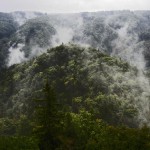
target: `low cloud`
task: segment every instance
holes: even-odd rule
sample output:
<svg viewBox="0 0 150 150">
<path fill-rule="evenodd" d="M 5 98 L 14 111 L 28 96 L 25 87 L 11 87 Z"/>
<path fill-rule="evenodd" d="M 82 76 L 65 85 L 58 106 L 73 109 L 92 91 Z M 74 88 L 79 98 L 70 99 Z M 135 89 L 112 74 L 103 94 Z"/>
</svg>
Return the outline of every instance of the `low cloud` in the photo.
<svg viewBox="0 0 150 150">
<path fill-rule="evenodd" d="M 71 28 L 63 27 L 58 27 L 57 29 L 56 27 L 57 34 L 53 36 L 52 41 L 52 46 L 54 47 L 59 45 L 63 43 L 66 44 L 67 44 L 72 40 L 74 33 L 74 32 Z"/>
<path fill-rule="evenodd" d="M 23 44 L 18 44 L 17 47 L 13 47 L 13 46 L 9 48 L 9 52 L 10 52 L 8 60 L 8 62 L 7 66 L 10 66 L 14 64 L 18 64 L 22 62 L 27 60 L 27 58 L 25 58 L 24 50 L 23 52 L 22 49 L 24 46 Z"/>
</svg>

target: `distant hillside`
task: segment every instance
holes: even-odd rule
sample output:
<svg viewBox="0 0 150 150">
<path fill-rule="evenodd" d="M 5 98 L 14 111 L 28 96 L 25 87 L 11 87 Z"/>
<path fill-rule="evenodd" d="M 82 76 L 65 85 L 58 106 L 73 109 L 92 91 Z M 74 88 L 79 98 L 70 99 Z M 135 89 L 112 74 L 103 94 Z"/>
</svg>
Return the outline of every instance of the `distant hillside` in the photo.
<svg viewBox="0 0 150 150">
<path fill-rule="evenodd" d="M 150 37 L 149 39 L 150 11 L 107 11 L 105 12 L 101 12 L 69 14 L 44 14 L 37 12 L 21 12 L 5 13 L 1 13 L 0 18 L 1 25 L 0 28 L 0 57 L 1 59 L 0 64 L 0 68 L 25 61 L 30 59 L 35 56 L 43 53 L 43 50 L 49 47 L 54 47 L 63 43 L 66 44 L 70 42 L 78 44 L 85 46 L 90 46 L 96 48 L 98 48 L 102 51 L 108 54 L 118 56 L 132 64 L 138 67 L 142 62 L 142 68 L 149 67 L 149 45 Z M 16 56 L 14 59 L 14 55 Z"/>
<path fill-rule="evenodd" d="M 8 52 L 9 54 L 8 50 L 10 46 L 9 42 L 10 42 L 11 37 L 17 30 L 18 25 L 17 24 L 14 20 L 12 16 L 10 14 L 4 13 L 0 13 L 0 68 L 6 66 L 6 60 L 8 57 Z"/>
</svg>

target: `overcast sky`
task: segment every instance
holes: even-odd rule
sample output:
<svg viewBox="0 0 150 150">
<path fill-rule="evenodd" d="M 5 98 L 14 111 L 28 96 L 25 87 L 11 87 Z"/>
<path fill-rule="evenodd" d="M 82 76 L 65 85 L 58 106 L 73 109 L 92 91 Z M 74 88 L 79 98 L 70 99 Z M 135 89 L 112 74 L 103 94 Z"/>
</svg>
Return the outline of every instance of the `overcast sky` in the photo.
<svg viewBox="0 0 150 150">
<path fill-rule="evenodd" d="M 110 10 L 123 10 L 127 9 L 134 10 L 150 10 L 150 0 L 0 0 L 0 11 L 3 12 L 20 11 L 38 11 L 54 13 L 63 12 L 63 13 L 70 12 L 76 12 L 91 11 Z"/>
</svg>

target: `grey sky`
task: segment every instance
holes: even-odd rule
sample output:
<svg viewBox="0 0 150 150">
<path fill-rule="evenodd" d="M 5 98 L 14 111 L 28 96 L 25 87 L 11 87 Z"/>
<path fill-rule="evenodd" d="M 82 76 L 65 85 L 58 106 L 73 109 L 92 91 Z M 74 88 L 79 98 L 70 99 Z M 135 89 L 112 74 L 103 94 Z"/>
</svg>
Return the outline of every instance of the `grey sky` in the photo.
<svg viewBox="0 0 150 150">
<path fill-rule="evenodd" d="M 137 10 L 150 10 L 150 0 L 0 0 L 0 11 L 6 12 L 23 10 L 24 11 L 33 11 L 52 12 L 77 12 L 90 11 L 109 10 L 120 10 L 124 9 Z"/>
</svg>

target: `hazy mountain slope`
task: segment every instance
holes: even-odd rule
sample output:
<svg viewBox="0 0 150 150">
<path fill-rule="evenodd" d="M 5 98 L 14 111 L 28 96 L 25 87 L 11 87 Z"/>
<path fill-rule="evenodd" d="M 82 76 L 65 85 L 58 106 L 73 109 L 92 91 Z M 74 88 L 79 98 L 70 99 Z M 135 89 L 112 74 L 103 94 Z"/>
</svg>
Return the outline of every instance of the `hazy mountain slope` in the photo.
<svg viewBox="0 0 150 150">
<path fill-rule="evenodd" d="M 8 38 L 15 32 L 17 28 L 17 24 L 13 19 L 13 18 L 10 14 L 4 13 L 0 13 L 0 30 L 1 28 L 0 33 L 0 39 L 4 38 Z"/>
<path fill-rule="evenodd" d="M 7 28 L 9 35 L 5 31 L 2 37 L 8 37 L 0 39 L 0 48 L 1 68 L 8 67 L 8 71 L 6 68 L 1 71 L 1 101 L 4 102 L 4 110 L 8 110 L 6 114 L 11 114 L 11 112 L 18 112 L 20 107 L 22 113 L 27 113 L 28 106 L 24 106 L 23 101 L 31 101 L 28 99 L 32 99 L 31 91 L 34 92 L 41 89 L 43 82 L 35 82 L 43 79 L 43 72 L 49 75 L 49 72 L 42 70 L 51 67 L 52 71 L 53 80 L 59 82 L 55 84 L 57 93 L 61 93 L 61 99 L 68 101 L 74 97 L 73 95 L 65 97 L 63 93 L 70 93 L 74 90 L 75 97 L 83 96 L 86 99 L 82 90 L 86 93 L 93 93 L 89 95 L 94 99 L 101 92 L 106 95 L 113 95 L 117 93 L 118 98 L 116 99 L 125 102 L 123 106 L 117 106 L 119 112 L 115 113 L 115 117 L 123 111 L 119 109 L 126 107 L 126 100 L 127 98 L 127 107 L 130 102 L 134 108 L 138 111 L 138 121 L 149 123 L 149 94 L 150 90 L 149 79 L 146 75 L 149 68 L 150 58 L 149 45 L 150 41 L 149 37 L 150 11 L 111 11 L 109 12 L 82 13 L 74 14 L 48 14 L 19 12 L 7 14 L 3 14 L 1 18 L 6 15 L 8 19 L 12 21 L 11 24 L 15 24 L 13 31 L 8 22 Z M 87 47 L 91 46 L 97 49 L 100 54 L 102 52 L 109 55 L 117 57 L 128 62 L 119 68 L 110 65 L 117 65 L 114 60 L 106 56 L 106 63 L 102 58 L 102 68 L 100 67 L 100 63 L 94 51 L 88 51 L 82 54 L 78 53 L 76 54 L 81 60 L 75 60 L 75 64 L 79 61 L 79 67 L 81 69 L 81 77 L 79 76 L 78 82 L 73 81 L 73 74 L 79 73 L 73 70 L 67 72 L 67 65 L 71 70 L 71 65 L 77 70 L 76 66 L 73 61 L 75 59 L 67 53 L 60 54 L 54 65 L 49 59 L 50 55 L 46 54 L 40 55 L 46 51 L 46 49 L 54 47 L 63 43 L 75 43 Z M 36 56 L 42 55 L 37 60 L 41 62 L 42 68 L 36 63 L 29 59 L 35 58 L 35 62 L 36 62 Z M 136 67 L 135 72 L 133 68 L 129 72 L 125 69 L 131 65 Z M 67 59 L 61 69 L 61 62 L 65 55 Z M 61 78 L 67 78 L 62 81 L 57 80 L 57 75 L 64 76 Z M 10 66 L 24 61 L 28 61 L 26 63 L 16 66 Z M 125 124 L 130 124 L 132 119 L 125 119 Z M 115 121 L 107 119 L 108 116 L 103 118 L 109 122 L 113 122 Z M 23 19 L 19 25 L 19 17 Z M 53 65 L 60 66 L 53 69 Z M 78 83 L 75 88 L 72 86 L 76 83 Z M 119 64 L 123 61 L 115 61 Z M 80 82 L 85 78 L 82 85 Z M 68 86 L 71 81 L 71 88 Z M 72 60 L 72 64 L 67 62 Z M 14 22 L 18 20 L 18 24 Z M 30 73 L 30 69 L 34 69 Z M 84 70 L 86 74 L 82 74 Z M 53 71 L 56 72 L 53 76 Z M 11 73 L 15 76 L 10 76 Z M 89 84 L 92 84 L 91 89 Z M 80 48 L 73 48 L 80 50 Z M 92 60 L 90 65 L 91 58 Z"/>
<path fill-rule="evenodd" d="M 42 16 L 46 15 L 45 14 L 38 12 L 29 12 L 18 11 L 10 13 L 15 21 L 20 25 L 23 25 L 27 20 L 36 18 Z"/>
<path fill-rule="evenodd" d="M 134 65 L 139 66 L 139 61 L 144 65 L 141 67 L 145 67 L 145 56 L 147 62 L 146 66 L 149 66 L 147 55 L 149 53 L 149 49 L 148 45 L 149 37 L 150 11 L 113 11 L 107 12 L 101 12 L 70 14 L 45 14 L 34 12 L 16 12 L 5 15 L 10 16 L 12 21 L 17 21 L 19 26 L 13 40 L 9 38 L 7 43 L 9 47 L 7 47 L 5 51 L 10 51 L 9 49 L 10 48 L 17 55 L 15 47 L 12 48 L 11 46 L 16 45 L 19 40 L 24 45 L 19 45 L 19 49 L 18 54 L 23 61 L 27 59 L 23 57 L 23 52 L 21 56 L 19 54 L 19 51 L 29 51 L 26 53 L 30 53 L 35 50 L 34 48 L 40 49 L 42 44 L 42 48 L 44 48 L 56 46 L 62 43 L 66 43 L 71 42 L 81 44 L 87 46 L 91 46 L 99 49 L 112 55 L 117 55 L 122 58 Z M 30 36 L 25 32 L 29 32 L 31 28 L 37 31 L 32 32 L 32 41 Z M 13 26 L 7 31 L 11 34 L 17 30 L 11 31 Z M 7 33 L 4 32 L 3 35 L 7 37 Z M 8 60 L 8 55 L 5 59 L 5 61 Z M 31 46 L 33 41 L 33 43 L 34 46 Z M 55 30 L 55 33 L 51 30 Z M 1 49 L 4 50 L 3 46 Z M 2 28 L 1 32 L 4 30 Z M 29 54 L 25 54 L 26 56 Z M 11 43 L 11 45 L 8 44 Z M 3 55 L 0 56 L 3 57 Z"/>
<path fill-rule="evenodd" d="M 44 52 L 43 49 L 45 49 L 49 47 L 51 47 L 51 40 L 56 31 L 46 20 L 42 19 L 43 20 L 37 19 L 32 19 L 28 21 L 24 24 L 25 25 L 20 26 L 18 30 L 14 35 L 11 42 L 12 47 L 10 47 L 9 52 L 10 50 L 10 55 L 8 59 L 8 66 L 13 65 L 11 64 L 19 63 L 23 61 L 27 60 Z M 18 59 L 18 63 L 17 61 Z"/>
<path fill-rule="evenodd" d="M 6 60 L 8 57 L 8 50 L 10 46 L 9 41 L 10 43 L 11 36 L 16 32 L 17 28 L 17 24 L 13 19 L 13 18 L 10 14 L 4 13 L 0 13 L 0 69 L 6 65 Z"/>
</svg>

